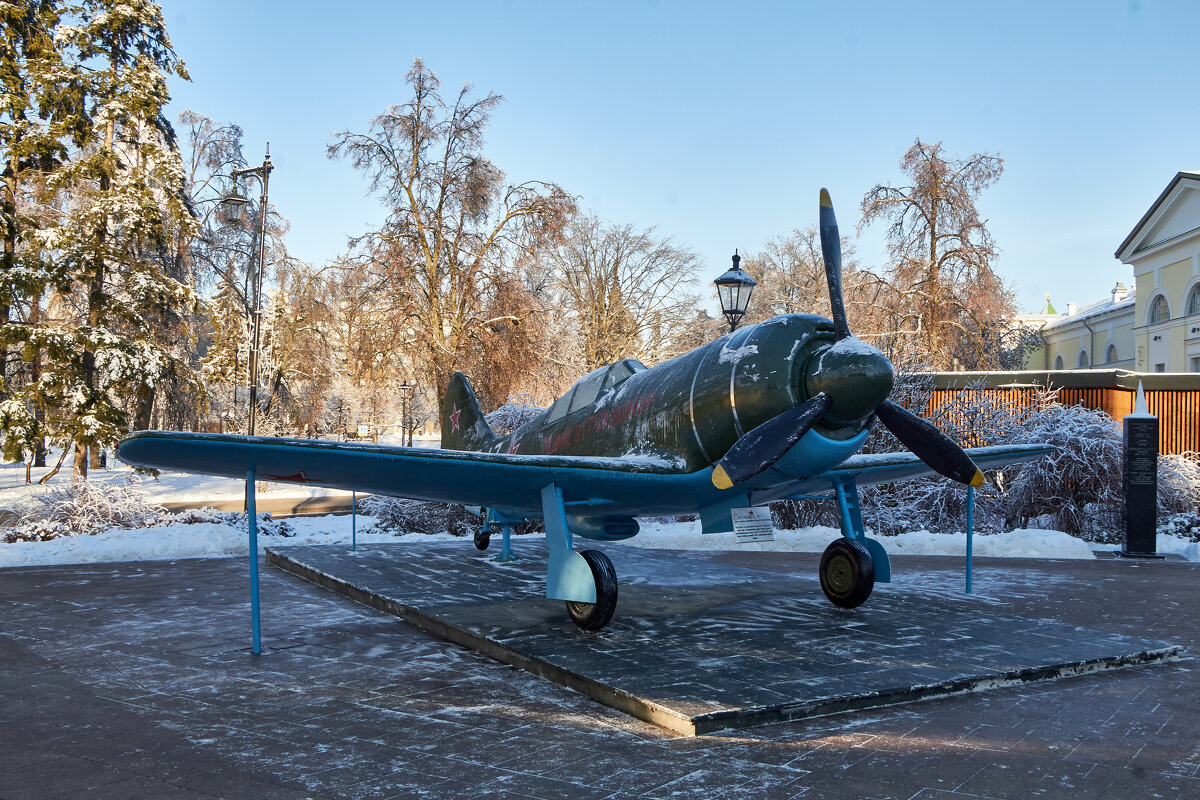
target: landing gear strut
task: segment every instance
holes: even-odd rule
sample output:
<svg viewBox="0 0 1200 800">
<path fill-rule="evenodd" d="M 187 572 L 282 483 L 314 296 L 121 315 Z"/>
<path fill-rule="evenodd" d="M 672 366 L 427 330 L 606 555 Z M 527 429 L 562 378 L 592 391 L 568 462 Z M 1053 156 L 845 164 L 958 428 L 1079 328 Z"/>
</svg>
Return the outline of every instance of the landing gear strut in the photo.
<svg viewBox="0 0 1200 800">
<path fill-rule="evenodd" d="M 819 572 L 822 589 L 829 600 L 841 608 L 854 608 L 864 603 L 871 593 L 875 582 L 874 562 L 866 546 L 855 540 L 843 538 L 831 543 L 825 550 L 821 560 Z"/>
</svg>

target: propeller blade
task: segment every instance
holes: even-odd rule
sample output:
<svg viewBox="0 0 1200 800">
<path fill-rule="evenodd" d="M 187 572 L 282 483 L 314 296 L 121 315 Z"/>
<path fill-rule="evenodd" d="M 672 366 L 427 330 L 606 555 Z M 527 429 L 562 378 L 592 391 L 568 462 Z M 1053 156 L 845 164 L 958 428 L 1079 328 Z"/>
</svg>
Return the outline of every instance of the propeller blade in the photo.
<svg viewBox="0 0 1200 800">
<path fill-rule="evenodd" d="M 822 187 L 820 194 L 819 226 L 822 251 L 826 274 L 836 338 L 839 340 L 850 335 L 843 299 L 841 275 L 842 270 L 840 236 L 830 196 L 827 190 Z"/>
<path fill-rule="evenodd" d="M 771 419 L 740 437 L 713 470 L 712 481 L 720 489 L 730 489 L 734 484 L 756 476 L 770 467 L 791 449 L 831 407 L 832 401 L 826 394 L 820 393 L 800 405 Z"/>
<path fill-rule="evenodd" d="M 876 415 L 900 442 L 934 471 L 955 481 L 975 487 L 982 487 L 986 481 L 984 475 L 960 446 L 933 425 L 907 409 L 889 400 L 885 400 L 876 410 Z"/>
</svg>

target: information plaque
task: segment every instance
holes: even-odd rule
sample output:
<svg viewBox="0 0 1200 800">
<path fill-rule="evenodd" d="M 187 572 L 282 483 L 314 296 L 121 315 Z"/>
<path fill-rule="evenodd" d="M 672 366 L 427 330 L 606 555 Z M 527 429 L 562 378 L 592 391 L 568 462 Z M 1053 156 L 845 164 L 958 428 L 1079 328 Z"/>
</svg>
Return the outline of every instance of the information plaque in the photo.
<svg viewBox="0 0 1200 800">
<path fill-rule="evenodd" d="M 732 520 L 737 542 L 742 543 L 765 541 L 774 541 L 772 518 L 770 507 L 765 506 L 738 508 L 732 509 Z"/>
<path fill-rule="evenodd" d="M 1134 414 L 1123 419 L 1123 452 L 1125 511 L 1125 546 L 1122 554 L 1131 557 L 1156 557 L 1157 464 L 1159 419 L 1148 414 Z"/>
</svg>

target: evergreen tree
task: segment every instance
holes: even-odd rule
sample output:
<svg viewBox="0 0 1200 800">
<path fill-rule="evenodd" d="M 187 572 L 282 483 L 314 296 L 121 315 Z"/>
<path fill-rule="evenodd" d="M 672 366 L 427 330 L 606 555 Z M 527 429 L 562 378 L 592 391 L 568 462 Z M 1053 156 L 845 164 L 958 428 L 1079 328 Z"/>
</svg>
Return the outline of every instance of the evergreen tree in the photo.
<svg viewBox="0 0 1200 800">
<path fill-rule="evenodd" d="M 147 394 L 168 374 L 184 375 L 178 354 L 168 347 L 164 320 L 197 302 L 189 286 L 167 273 L 173 237 L 190 235 L 194 227 L 185 199 L 183 167 L 173 131 L 161 112 L 168 99 L 166 73 L 187 77 L 186 70 L 171 48 L 159 6 L 148 0 L 85 0 L 78 9 L 78 24 L 60 27 L 61 41 L 71 49 L 83 89 L 89 126 L 71 160 L 57 171 L 51 184 L 69 195 L 64 213 L 47 238 L 70 277 L 71 297 L 79 309 L 77 318 L 46 329 L 48 373 L 65 408 L 58 439 L 75 441 L 75 475 L 87 475 L 87 448 L 113 445 L 128 428 L 127 408 L 138 403 L 144 407 Z"/>
</svg>

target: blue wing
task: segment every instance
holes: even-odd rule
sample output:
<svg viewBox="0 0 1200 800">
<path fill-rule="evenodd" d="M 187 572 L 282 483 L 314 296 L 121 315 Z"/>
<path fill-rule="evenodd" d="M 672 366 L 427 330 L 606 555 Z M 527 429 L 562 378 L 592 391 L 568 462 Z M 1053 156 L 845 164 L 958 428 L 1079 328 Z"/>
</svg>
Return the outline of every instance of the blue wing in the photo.
<svg viewBox="0 0 1200 800">
<path fill-rule="evenodd" d="M 856 454 L 833 468 L 801 479 L 779 476 L 780 484 L 740 492 L 715 489 L 711 481 L 711 468 L 689 473 L 668 459 L 510 454 L 411 448 L 311 440 L 141 430 L 125 438 L 117 449 L 118 458 L 131 465 L 245 479 L 251 469 L 258 480 L 300 483 L 425 500 L 483 506 L 534 519 L 542 514 L 541 490 L 552 483 L 560 488 L 569 508 L 576 513 L 643 515 L 689 513 L 715 504 L 728 508 L 830 490 L 835 480 L 853 480 L 860 485 L 908 479 L 934 474 L 912 453 Z M 968 449 L 968 453 L 981 468 L 996 467 L 1035 459 L 1053 451 L 1049 445 L 1015 445 Z"/>
<path fill-rule="evenodd" d="M 642 506 L 664 491 L 681 502 L 688 493 L 681 483 L 709 484 L 708 471 L 687 475 L 668 459 L 506 454 L 400 447 L 315 440 L 141 430 L 125 438 L 116 449 L 118 458 L 134 466 L 182 471 L 244 479 L 254 469 L 256 480 L 298 483 L 425 500 L 492 507 L 539 518 L 542 512 L 541 489 L 552 483 L 557 484 L 569 501 L 602 509 Z M 668 504 L 680 511 L 689 509 L 676 503 Z"/>
</svg>

